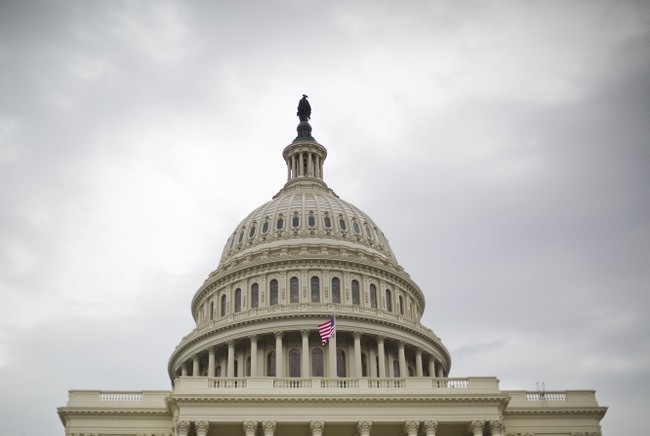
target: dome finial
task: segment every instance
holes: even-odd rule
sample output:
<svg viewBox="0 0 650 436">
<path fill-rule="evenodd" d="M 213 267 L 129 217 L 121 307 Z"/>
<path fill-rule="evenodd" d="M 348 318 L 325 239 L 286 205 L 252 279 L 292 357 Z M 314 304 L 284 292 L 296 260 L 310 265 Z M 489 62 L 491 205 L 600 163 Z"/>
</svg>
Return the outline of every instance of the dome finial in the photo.
<svg viewBox="0 0 650 436">
<path fill-rule="evenodd" d="M 311 135 L 312 128 L 309 122 L 311 114 L 311 108 L 310 104 L 307 99 L 309 97 L 305 94 L 303 94 L 301 99 L 299 102 L 297 110 L 297 115 L 299 118 L 300 122 L 297 128 L 298 135 L 294 141 L 302 140 L 306 139 L 311 140 L 315 140 Z"/>
<path fill-rule="evenodd" d="M 297 110 L 297 115 L 301 122 L 307 122 L 310 120 L 311 112 L 311 107 L 307 99 L 309 97 L 303 93 L 302 98 L 299 102 Z"/>
</svg>

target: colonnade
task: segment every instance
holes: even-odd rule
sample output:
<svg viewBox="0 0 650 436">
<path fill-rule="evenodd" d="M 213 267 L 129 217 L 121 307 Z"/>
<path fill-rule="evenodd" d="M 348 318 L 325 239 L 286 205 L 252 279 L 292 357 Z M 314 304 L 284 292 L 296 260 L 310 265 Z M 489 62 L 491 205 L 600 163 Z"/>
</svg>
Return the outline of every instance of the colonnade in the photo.
<svg viewBox="0 0 650 436">
<path fill-rule="evenodd" d="M 467 427 L 469 433 L 473 436 L 483 436 L 486 434 L 493 436 L 503 436 L 505 432 L 505 427 L 502 421 L 498 420 L 492 420 L 488 421 L 480 420 L 473 420 L 468 423 Z M 406 420 L 403 425 L 403 433 L 407 436 L 416 436 L 420 435 L 429 436 L 435 436 L 439 426 L 439 420 Z M 278 425 L 277 421 L 265 420 L 261 421 L 247 420 L 242 423 L 244 436 L 257 436 L 259 427 L 263 436 L 278 436 L 276 432 Z M 381 423 L 375 423 L 371 420 L 361 420 L 356 423 L 356 429 L 359 436 L 371 436 L 372 432 L 373 424 L 381 425 Z M 314 420 L 309 422 L 310 436 L 322 436 L 326 425 L 325 421 Z M 210 421 L 194 421 L 193 423 L 195 430 L 197 436 L 207 436 L 209 429 Z M 188 436 L 192 423 L 189 421 L 178 421 L 176 426 L 177 436 Z"/>
<path fill-rule="evenodd" d="M 305 151 L 303 152 L 297 152 L 291 155 L 287 160 L 287 179 L 290 180 L 293 178 L 301 176 L 309 176 L 323 179 L 323 160 L 318 153 Z"/>
<path fill-rule="evenodd" d="M 220 344 L 211 346 L 196 353 L 190 360 L 183 363 L 176 375 L 189 376 L 191 367 L 191 376 L 224 377 L 230 378 L 250 376 L 303 377 L 323 376 L 330 377 L 369 377 L 373 378 L 402 377 L 445 377 L 445 370 L 441 361 L 416 345 L 382 336 L 365 335 L 358 331 L 336 333 L 341 343 L 337 344 L 337 336 L 331 337 L 325 347 L 321 346 L 320 339 L 307 329 L 296 331 L 277 331 L 271 334 L 250 336 L 236 340 L 232 339 Z M 322 356 L 322 371 L 314 373 L 314 350 Z M 268 356 L 272 352 L 275 360 L 270 362 Z M 292 354 L 296 349 L 300 353 Z"/>
</svg>

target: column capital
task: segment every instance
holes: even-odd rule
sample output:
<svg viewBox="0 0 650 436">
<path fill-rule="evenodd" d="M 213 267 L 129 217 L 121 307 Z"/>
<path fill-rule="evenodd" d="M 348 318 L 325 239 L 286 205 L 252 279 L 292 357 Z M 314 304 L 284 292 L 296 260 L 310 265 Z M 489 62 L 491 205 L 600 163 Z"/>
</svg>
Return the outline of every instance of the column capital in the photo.
<svg viewBox="0 0 650 436">
<path fill-rule="evenodd" d="M 323 430 L 324 432 L 325 422 L 323 421 L 311 421 L 310 423 L 310 427 L 311 435 L 314 436 L 322 436 Z"/>
<path fill-rule="evenodd" d="M 303 330 L 300 330 L 301 336 L 304 338 L 309 336 L 309 330 L 305 329 L 301 329 Z"/>
<path fill-rule="evenodd" d="M 358 431 L 361 436 L 369 436 L 371 428 L 372 428 L 372 421 L 366 420 L 364 421 L 360 421 L 357 423 L 357 427 Z"/>
<path fill-rule="evenodd" d="M 256 336 L 258 335 L 251 335 L 247 337 L 249 338 L 249 339 L 253 344 L 253 342 L 257 342 L 258 337 Z"/>
<path fill-rule="evenodd" d="M 499 434 L 503 432 L 505 432 L 505 426 L 503 422 L 499 420 L 490 420 L 488 424 L 490 429 L 493 434 Z"/>
<path fill-rule="evenodd" d="M 190 428 L 190 422 L 188 421 L 178 421 L 176 424 L 176 429 L 179 436 L 187 436 L 188 433 Z"/>
<path fill-rule="evenodd" d="M 476 420 L 472 420 L 469 424 L 469 428 L 471 432 L 475 435 L 482 435 L 483 433 L 484 423 L 485 425 L 484 421 Z"/>
<path fill-rule="evenodd" d="M 407 436 L 417 436 L 417 433 L 419 429 L 420 424 L 419 421 L 413 420 L 409 420 L 405 422 L 404 427 L 404 432 L 405 432 Z"/>
<path fill-rule="evenodd" d="M 405 346 L 405 341 L 403 340 L 399 340 L 398 343 L 398 347 L 400 348 L 404 348 Z"/>
<path fill-rule="evenodd" d="M 230 347 L 234 347 L 234 340 L 230 339 L 231 340 L 226 341 L 227 346 Z"/>
<path fill-rule="evenodd" d="M 245 436 L 255 436 L 257 430 L 258 422 L 256 421 L 244 421 L 243 423 L 243 427 Z"/>
<path fill-rule="evenodd" d="M 273 436 L 275 432 L 277 424 L 276 421 L 263 421 L 262 423 L 262 427 L 264 435 L 265 436 Z"/>
<path fill-rule="evenodd" d="M 422 349 L 418 347 L 417 347 L 415 351 L 416 351 L 416 355 L 419 355 L 421 358 L 422 354 Z"/>
<path fill-rule="evenodd" d="M 362 333 L 359 331 L 354 331 L 353 334 L 354 339 L 357 340 L 361 338 Z"/>
<path fill-rule="evenodd" d="M 378 335 L 377 337 L 377 341 L 380 343 L 384 343 L 385 339 L 385 336 Z"/>
<path fill-rule="evenodd" d="M 283 336 L 283 332 L 281 331 L 277 331 L 273 333 L 275 334 L 273 335 L 277 338 L 276 339 L 284 337 Z"/>
<path fill-rule="evenodd" d="M 196 431 L 197 436 L 207 436 L 207 434 L 209 427 L 209 422 L 207 421 L 195 421 L 194 423 Z"/>
<path fill-rule="evenodd" d="M 424 429 L 428 436 L 432 431 L 434 434 L 437 429 L 438 425 L 438 421 L 432 420 L 424 420 L 423 425 Z"/>
</svg>

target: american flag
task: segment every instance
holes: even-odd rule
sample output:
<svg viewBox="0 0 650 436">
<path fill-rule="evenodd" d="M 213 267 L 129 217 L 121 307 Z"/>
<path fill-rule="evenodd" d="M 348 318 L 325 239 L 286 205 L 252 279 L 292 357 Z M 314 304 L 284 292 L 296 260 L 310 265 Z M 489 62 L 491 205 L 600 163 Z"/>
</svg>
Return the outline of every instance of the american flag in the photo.
<svg viewBox="0 0 650 436">
<path fill-rule="evenodd" d="M 329 339 L 334 336 L 336 331 L 334 317 L 332 319 L 323 323 L 318 326 L 319 333 L 322 340 L 322 346 L 326 345 Z"/>
</svg>

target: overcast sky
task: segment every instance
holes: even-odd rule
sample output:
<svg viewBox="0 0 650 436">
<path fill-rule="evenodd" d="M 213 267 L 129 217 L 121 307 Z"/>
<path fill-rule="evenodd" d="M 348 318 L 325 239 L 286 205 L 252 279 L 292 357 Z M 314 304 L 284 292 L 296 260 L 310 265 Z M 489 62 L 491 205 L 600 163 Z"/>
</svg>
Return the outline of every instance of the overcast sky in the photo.
<svg viewBox="0 0 650 436">
<path fill-rule="evenodd" d="M 278 192 L 287 174 L 280 152 L 296 136 L 296 105 L 303 92 L 311 97 L 313 136 L 329 150 L 324 179 L 340 196 L 368 213 L 387 235 L 400 263 L 424 291 L 428 302 L 422 322 L 441 337 L 453 356 L 451 376 L 496 375 L 504 389 L 533 389 L 543 380 L 548 390 L 595 389 L 600 404 L 611 407 L 601 423 L 606 436 L 642 434 L 647 430 L 650 378 L 650 4 L 646 1 L 296 1 L 0 1 L 0 370 L 2 434 L 14 436 L 64 434 L 55 409 L 66 404 L 68 389 L 168 389 L 167 360 L 178 341 L 193 328 L 189 300 L 218 262 L 225 239 L 245 215 Z"/>
</svg>

